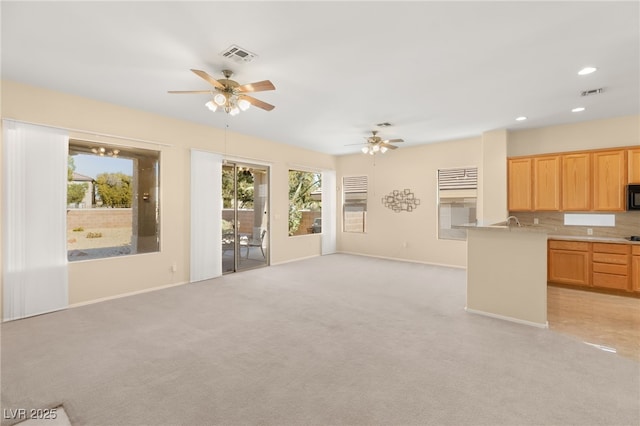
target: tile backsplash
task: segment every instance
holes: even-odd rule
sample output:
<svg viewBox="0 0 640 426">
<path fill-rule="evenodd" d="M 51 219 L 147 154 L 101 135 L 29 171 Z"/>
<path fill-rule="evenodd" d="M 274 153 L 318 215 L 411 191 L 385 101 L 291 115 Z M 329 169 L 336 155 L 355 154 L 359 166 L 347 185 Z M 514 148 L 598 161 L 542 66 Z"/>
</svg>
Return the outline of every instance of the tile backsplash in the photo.
<svg viewBox="0 0 640 426">
<path fill-rule="evenodd" d="M 533 224 L 535 218 L 537 218 L 540 224 L 551 228 L 550 235 L 588 236 L 622 238 L 634 235 L 640 236 L 640 211 L 628 211 L 626 212 L 612 212 L 608 214 L 615 214 L 615 227 L 583 226 L 570 226 L 564 225 L 564 218 L 565 212 L 511 212 L 508 214 L 516 216 L 522 224 Z M 593 235 L 588 235 L 588 229 L 592 229 Z"/>
</svg>

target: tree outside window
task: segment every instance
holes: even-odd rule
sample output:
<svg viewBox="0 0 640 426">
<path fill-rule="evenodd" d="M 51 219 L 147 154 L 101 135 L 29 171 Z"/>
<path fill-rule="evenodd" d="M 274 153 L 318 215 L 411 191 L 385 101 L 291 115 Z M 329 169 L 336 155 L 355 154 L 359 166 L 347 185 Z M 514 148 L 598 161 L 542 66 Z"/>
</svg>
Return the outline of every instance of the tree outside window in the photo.
<svg viewBox="0 0 640 426">
<path fill-rule="evenodd" d="M 321 233 L 321 208 L 322 202 L 321 185 L 321 173 L 295 170 L 289 170 L 289 213 L 288 217 L 289 227 L 289 236 L 303 235 L 317 233 Z"/>
</svg>

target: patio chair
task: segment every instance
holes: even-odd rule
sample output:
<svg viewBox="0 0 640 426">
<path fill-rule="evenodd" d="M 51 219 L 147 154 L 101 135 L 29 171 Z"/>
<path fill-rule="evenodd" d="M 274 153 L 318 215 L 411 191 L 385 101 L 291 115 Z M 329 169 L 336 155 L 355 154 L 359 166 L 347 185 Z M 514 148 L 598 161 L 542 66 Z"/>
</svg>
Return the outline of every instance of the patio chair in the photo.
<svg viewBox="0 0 640 426">
<path fill-rule="evenodd" d="M 259 239 L 255 239 L 247 240 L 246 243 L 241 242 L 241 246 L 242 245 L 246 246 L 247 250 L 246 258 L 248 259 L 251 247 L 259 247 L 261 251 L 263 257 L 266 258 L 263 245 L 264 240 L 267 230 L 266 232 L 266 229 L 261 231 L 260 237 Z"/>
<path fill-rule="evenodd" d="M 232 251 L 235 249 L 234 236 L 234 232 L 232 231 L 225 231 L 222 236 L 222 251 L 223 255 L 226 251 Z"/>
</svg>

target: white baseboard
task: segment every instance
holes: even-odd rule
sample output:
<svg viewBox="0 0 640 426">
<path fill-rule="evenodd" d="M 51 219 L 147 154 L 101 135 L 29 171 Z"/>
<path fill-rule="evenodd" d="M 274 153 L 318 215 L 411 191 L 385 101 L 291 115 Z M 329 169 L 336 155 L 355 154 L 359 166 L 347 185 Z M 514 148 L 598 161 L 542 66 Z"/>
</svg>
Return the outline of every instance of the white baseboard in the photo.
<svg viewBox="0 0 640 426">
<path fill-rule="evenodd" d="M 182 285 L 189 284 L 188 282 L 180 282 L 161 286 L 125 293 L 120 294 L 92 300 L 73 304 L 71 304 L 66 308 L 72 308 L 89 305 L 102 302 L 121 298 L 150 292 L 164 289 L 178 286 Z"/>
<path fill-rule="evenodd" d="M 400 258 L 367 254 L 356 252 L 342 251 L 338 251 L 335 253 L 344 254 L 355 255 L 359 256 L 375 258 L 389 260 L 402 262 L 422 264 L 427 265 L 467 270 L 468 269 L 464 266 L 445 264 L 410 259 Z"/>
<path fill-rule="evenodd" d="M 281 265 L 289 263 L 296 262 L 303 260 L 314 258 L 321 256 L 320 254 L 316 254 L 318 255 L 313 255 L 304 257 L 296 258 L 274 263 L 273 262 L 268 266 L 274 266 Z"/>
<path fill-rule="evenodd" d="M 482 311 L 472 309 L 465 307 L 465 311 L 471 313 L 485 316 L 512 322 L 544 329 L 549 329 L 548 322 L 543 323 L 538 323 L 511 317 L 500 315 Z"/>
</svg>

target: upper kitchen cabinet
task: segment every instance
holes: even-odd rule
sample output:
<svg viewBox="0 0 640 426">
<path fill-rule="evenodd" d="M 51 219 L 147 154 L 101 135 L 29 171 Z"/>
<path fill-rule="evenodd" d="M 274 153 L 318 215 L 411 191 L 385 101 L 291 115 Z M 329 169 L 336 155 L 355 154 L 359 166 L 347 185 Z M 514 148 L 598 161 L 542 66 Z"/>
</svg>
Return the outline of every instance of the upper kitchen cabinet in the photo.
<svg viewBox="0 0 640 426">
<path fill-rule="evenodd" d="M 508 160 L 508 207 L 509 211 L 532 211 L 532 158 L 514 158 Z"/>
<path fill-rule="evenodd" d="M 625 210 L 625 198 L 624 194 L 625 190 L 626 174 L 626 150 L 612 150 L 610 151 L 596 151 L 592 153 L 592 161 L 593 169 L 592 178 L 593 210 L 598 211 L 621 211 Z"/>
<path fill-rule="evenodd" d="M 508 211 L 564 211 L 568 212 L 589 211 L 624 211 L 626 207 L 626 184 L 631 183 L 640 183 L 640 146 L 629 146 L 620 148 L 556 153 L 508 158 Z"/>
<path fill-rule="evenodd" d="M 640 148 L 636 148 L 627 150 L 628 166 L 628 184 L 640 184 Z"/>
<path fill-rule="evenodd" d="M 566 211 L 583 211 L 590 210 L 591 206 L 591 157 L 589 153 L 577 153 L 573 154 L 562 155 L 562 178 L 561 182 L 562 186 L 562 209 Z"/>
<path fill-rule="evenodd" d="M 556 211 L 560 210 L 560 206 L 561 158 L 558 154 L 553 156 L 537 156 L 533 158 L 533 210 L 540 211 Z"/>
</svg>

